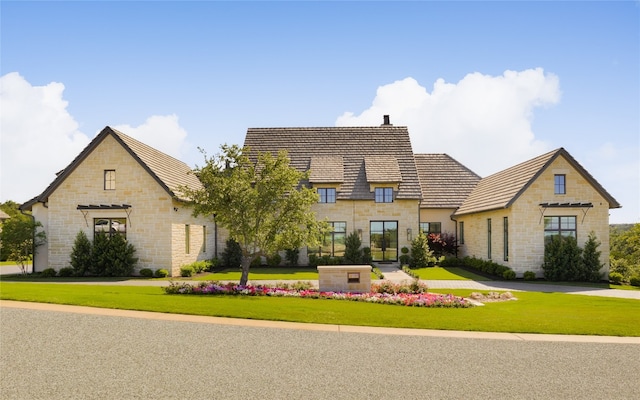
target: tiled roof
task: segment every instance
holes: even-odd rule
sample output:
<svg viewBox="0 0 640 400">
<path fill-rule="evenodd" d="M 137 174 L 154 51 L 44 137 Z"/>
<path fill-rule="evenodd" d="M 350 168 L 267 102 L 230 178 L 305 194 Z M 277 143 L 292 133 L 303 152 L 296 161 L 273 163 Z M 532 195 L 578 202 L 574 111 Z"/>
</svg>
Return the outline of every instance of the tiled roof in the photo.
<svg viewBox="0 0 640 400">
<path fill-rule="evenodd" d="M 39 195 L 23 204 L 20 208 L 29 210 L 36 202 L 46 202 L 48 198 L 55 190 L 99 145 L 109 135 L 113 136 L 140 164 L 171 196 L 181 200 L 186 200 L 179 190 L 179 186 L 186 186 L 195 189 L 203 187 L 195 175 L 191 173 L 191 168 L 185 163 L 155 149 L 124 134 L 107 126 L 103 129 L 67 167 L 59 173 L 54 181 Z"/>
<path fill-rule="evenodd" d="M 480 180 L 481 178 L 476 174 L 447 154 L 415 154 L 415 159 L 422 190 L 422 200 L 420 206 L 422 208 L 456 208 L 460 206 Z"/>
<path fill-rule="evenodd" d="M 510 207 L 517 199 L 531 184 L 557 157 L 562 156 L 608 201 L 610 208 L 619 208 L 620 204 L 564 149 L 559 148 L 507 169 L 482 179 L 455 214 L 459 215 Z"/>
<path fill-rule="evenodd" d="M 250 147 L 253 152 L 276 152 L 283 149 L 287 151 L 292 165 L 299 170 L 305 171 L 310 169 L 312 158 L 341 156 L 343 160 L 343 182 L 337 195 L 338 199 L 368 200 L 373 198 L 367 178 L 364 157 L 392 158 L 396 160 L 401 177 L 397 199 L 420 199 L 421 192 L 408 131 L 406 127 L 387 126 L 376 127 L 331 127 L 309 128 L 252 128 L 248 129 L 244 145 Z"/>
<path fill-rule="evenodd" d="M 397 183 L 403 181 L 397 159 L 395 157 L 383 156 L 365 156 L 365 171 L 368 183 Z"/>
<path fill-rule="evenodd" d="M 340 183 L 344 182 L 344 162 L 342 156 L 312 156 L 310 163 L 310 174 L 309 181 L 313 183 Z"/>
</svg>

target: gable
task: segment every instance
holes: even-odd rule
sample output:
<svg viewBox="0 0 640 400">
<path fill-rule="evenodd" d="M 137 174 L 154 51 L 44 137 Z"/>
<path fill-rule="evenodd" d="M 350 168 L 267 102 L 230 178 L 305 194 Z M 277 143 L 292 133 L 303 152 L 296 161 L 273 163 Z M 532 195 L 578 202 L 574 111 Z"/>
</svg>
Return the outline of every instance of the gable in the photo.
<svg viewBox="0 0 640 400">
<path fill-rule="evenodd" d="M 620 204 L 565 150 L 562 147 L 482 179 L 454 215 L 461 215 L 510 207 L 539 177 L 543 173 L 560 157 L 566 161 L 568 166 L 577 174 L 583 178 L 587 183 L 609 203 L 609 208 L 619 208 Z M 575 202 L 583 202 L 581 199 Z"/>
<path fill-rule="evenodd" d="M 108 138 L 113 140 L 148 173 L 164 191 L 178 200 L 185 200 L 179 190 L 180 186 L 187 186 L 193 188 L 200 188 L 201 184 L 195 175 L 191 174 L 191 169 L 184 163 L 149 146 L 109 127 L 105 127 L 65 169 L 58 173 L 53 182 L 38 196 L 23 204 L 20 208 L 28 210 L 37 202 L 47 202 L 50 195 L 64 183 L 66 179 L 103 145 Z M 113 165 L 117 168 L 117 162 Z"/>
</svg>

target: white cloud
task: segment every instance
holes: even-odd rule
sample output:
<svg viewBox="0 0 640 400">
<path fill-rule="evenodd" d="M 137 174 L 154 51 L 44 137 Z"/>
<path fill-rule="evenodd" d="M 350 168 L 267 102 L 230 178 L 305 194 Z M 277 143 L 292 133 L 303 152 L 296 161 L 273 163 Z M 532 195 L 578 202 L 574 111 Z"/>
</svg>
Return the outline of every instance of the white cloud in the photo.
<svg viewBox="0 0 640 400">
<path fill-rule="evenodd" d="M 526 160 L 550 150 L 549 145 L 536 139 L 531 129 L 534 108 L 558 103 L 561 95 L 557 76 L 546 73 L 540 68 L 517 72 L 506 70 L 502 76 L 490 76 L 477 73 L 468 74 L 456 84 L 439 79 L 435 82 L 431 94 L 413 78 L 407 78 L 378 88 L 376 96 L 370 108 L 358 115 L 348 112 L 339 117 L 336 122 L 337 126 L 374 126 L 382 123 L 382 115 L 389 114 L 393 125 L 408 126 L 415 153 L 447 153 L 480 175 L 485 176 Z"/>
<path fill-rule="evenodd" d="M 13 72 L 0 77 L 0 124 L 1 136 L 0 201 L 11 200 L 18 202 L 23 202 L 41 193 L 55 177 L 55 173 L 66 167 L 89 142 L 89 138 L 78 130 L 78 124 L 67 110 L 67 103 L 63 98 L 64 84 L 52 82 L 44 86 L 33 86 L 17 73 Z"/>
<path fill-rule="evenodd" d="M 79 125 L 67 110 L 68 102 L 63 99 L 64 84 L 52 82 L 44 86 L 34 86 L 18 73 L 14 72 L 0 77 L 0 131 L 1 135 L 0 184 L 0 201 L 12 200 L 21 203 L 38 195 L 55 179 L 56 173 L 69 165 L 92 139 L 78 130 Z M 133 127 L 125 124 L 113 127 L 128 135 L 179 159 L 189 146 L 186 142 L 187 133 L 178 123 L 178 118 L 175 114 L 166 116 L 150 116 L 141 126 Z"/>
<path fill-rule="evenodd" d="M 172 156 L 175 158 L 182 160 L 182 156 L 187 152 L 189 145 L 186 141 L 187 133 L 178 123 L 178 116 L 174 115 L 161 116 L 155 115 L 150 117 L 142 124 L 136 127 L 128 125 L 121 125 L 113 126 L 113 128 L 122 132 L 156 149 Z"/>
</svg>

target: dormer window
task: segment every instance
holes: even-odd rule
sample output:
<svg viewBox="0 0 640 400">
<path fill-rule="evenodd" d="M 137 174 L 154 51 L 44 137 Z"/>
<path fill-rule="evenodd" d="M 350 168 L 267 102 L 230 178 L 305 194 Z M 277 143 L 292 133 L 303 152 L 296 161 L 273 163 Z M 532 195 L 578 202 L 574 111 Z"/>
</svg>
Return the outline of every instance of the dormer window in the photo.
<svg viewBox="0 0 640 400">
<path fill-rule="evenodd" d="M 115 170 L 104 170 L 104 190 L 115 190 L 116 188 L 116 179 Z"/>
<path fill-rule="evenodd" d="M 389 203 L 393 202 L 393 188 L 389 188 L 377 187 L 375 189 L 375 202 L 378 203 Z"/>
<path fill-rule="evenodd" d="M 317 191 L 320 197 L 320 203 L 335 203 L 336 201 L 336 189 L 334 188 L 318 188 Z"/>
<path fill-rule="evenodd" d="M 566 194 L 566 175 L 562 174 L 558 174 L 554 175 L 554 194 Z"/>
</svg>

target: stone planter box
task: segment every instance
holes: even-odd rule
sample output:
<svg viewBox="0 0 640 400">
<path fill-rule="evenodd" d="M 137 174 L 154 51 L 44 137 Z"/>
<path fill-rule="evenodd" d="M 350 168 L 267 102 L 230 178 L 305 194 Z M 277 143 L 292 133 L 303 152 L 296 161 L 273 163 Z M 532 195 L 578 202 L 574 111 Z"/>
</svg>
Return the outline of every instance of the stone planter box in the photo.
<svg viewBox="0 0 640 400">
<path fill-rule="evenodd" d="M 319 291 L 346 292 L 368 293 L 371 289 L 371 266 L 367 265 L 332 265 L 330 266 L 318 266 L 319 280 Z"/>
</svg>

